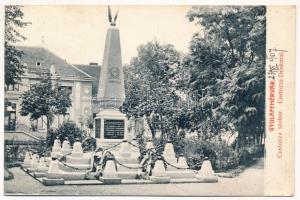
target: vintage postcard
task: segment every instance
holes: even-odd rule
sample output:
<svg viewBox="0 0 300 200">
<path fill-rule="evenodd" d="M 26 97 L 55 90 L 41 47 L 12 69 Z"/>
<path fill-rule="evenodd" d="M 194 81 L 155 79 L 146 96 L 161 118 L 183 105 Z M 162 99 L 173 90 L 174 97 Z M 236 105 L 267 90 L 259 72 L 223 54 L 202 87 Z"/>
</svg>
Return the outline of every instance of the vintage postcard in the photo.
<svg viewBox="0 0 300 200">
<path fill-rule="evenodd" d="M 3 126 L 4 195 L 40 195 L 173 196 L 294 196 L 295 167 L 294 148 L 295 133 L 296 5 L 115 5 L 64 5 L 12 4 L 6 3 L 3 7 L 3 70 Z"/>
</svg>

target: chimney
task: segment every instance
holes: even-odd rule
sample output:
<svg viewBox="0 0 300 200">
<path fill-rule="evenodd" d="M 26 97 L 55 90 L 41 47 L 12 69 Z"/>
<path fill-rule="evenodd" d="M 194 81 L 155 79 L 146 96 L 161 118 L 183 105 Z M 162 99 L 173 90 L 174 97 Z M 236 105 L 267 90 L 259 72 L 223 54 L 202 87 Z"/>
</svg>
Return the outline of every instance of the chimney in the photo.
<svg viewBox="0 0 300 200">
<path fill-rule="evenodd" d="M 96 62 L 90 62 L 89 65 L 97 66 L 99 64 Z"/>
</svg>

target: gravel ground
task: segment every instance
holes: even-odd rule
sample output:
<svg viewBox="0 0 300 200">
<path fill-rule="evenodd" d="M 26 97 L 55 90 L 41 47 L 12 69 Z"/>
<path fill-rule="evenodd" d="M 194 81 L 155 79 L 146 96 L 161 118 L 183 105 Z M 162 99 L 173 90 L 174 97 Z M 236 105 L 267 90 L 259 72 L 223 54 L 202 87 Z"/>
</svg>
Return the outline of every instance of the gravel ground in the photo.
<svg viewBox="0 0 300 200">
<path fill-rule="evenodd" d="M 194 183 L 172 184 L 164 184 L 124 185 L 126 184 L 118 185 L 83 185 L 45 186 L 28 175 L 19 168 L 11 168 L 11 172 L 15 175 L 13 180 L 4 181 L 4 189 L 5 195 L 135 195 L 142 196 L 140 195 L 159 196 L 231 196 L 229 195 L 238 196 L 263 196 L 263 190 L 264 178 L 263 168 L 259 164 L 245 170 L 240 176 L 233 178 L 219 178 L 219 183 Z"/>
</svg>

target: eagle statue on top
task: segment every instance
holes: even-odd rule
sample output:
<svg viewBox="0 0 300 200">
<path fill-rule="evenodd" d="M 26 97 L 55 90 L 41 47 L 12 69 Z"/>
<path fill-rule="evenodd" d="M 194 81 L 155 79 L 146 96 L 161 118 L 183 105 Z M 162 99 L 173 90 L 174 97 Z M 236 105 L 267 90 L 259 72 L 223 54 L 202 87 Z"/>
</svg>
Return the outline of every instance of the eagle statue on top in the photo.
<svg viewBox="0 0 300 200">
<path fill-rule="evenodd" d="M 113 19 L 112 16 L 110 6 L 108 6 L 108 19 L 110 23 L 111 26 L 115 26 L 116 25 L 116 21 L 118 14 L 118 9 L 114 17 Z"/>
</svg>

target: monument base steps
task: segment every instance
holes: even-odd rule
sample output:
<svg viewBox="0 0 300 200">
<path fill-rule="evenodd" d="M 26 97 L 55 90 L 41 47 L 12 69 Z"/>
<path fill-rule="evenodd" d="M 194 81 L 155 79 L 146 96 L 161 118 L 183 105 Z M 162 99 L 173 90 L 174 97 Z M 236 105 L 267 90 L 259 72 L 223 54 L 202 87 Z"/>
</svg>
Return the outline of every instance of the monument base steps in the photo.
<svg viewBox="0 0 300 200">
<path fill-rule="evenodd" d="M 90 164 L 76 164 L 66 163 L 67 166 L 63 165 L 64 164 L 59 163 L 59 168 L 64 171 L 71 172 L 86 171 L 90 169 L 90 167 L 91 169 Z"/>
<path fill-rule="evenodd" d="M 195 177 L 195 173 L 193 171 L 187 170 L 179 170 L 175 171 L 166 171 L 167 176 L 171 177 L 172 178 L 193 178 Z"/>
<path fill-rule="evenodd" d="M 37 168 L 27 168 L 27 173 L 33 173 L 37 171 Z"/>
<path fill-rule="evenodd" d="M 168 165 L 167 166 L 166 170 L 169 171 L 177 171 L 180 170 L 172 166 Z M 176 166 L 176 162 L 175 164 L 172 165 Z"/>
<path fill-rule="evenodd" d="M 136 179 L 137 175 L 137 171 L 118 171 L 118 176 L 122 179 Z"/>
<path fill-rule="evenodd" d="M 63 150 L 62 148 L 61 155 L 70 155 L 72 151 L 72 149 L 67 149 Z"/>
<path fill-rule="evenodd" d="M 116 160 L 120 162 L 122 164 L 126 164 L 124 165 L 131 164 L 139 164 L 140 162 L 138 158 L 133 158 L 135 157 L 130 158 L 116 157 Z"/>
<path fill-rule="evenodd" d="M 45 172 L 34 172 L 33 175 L 35 178 L 47 177 L 46 176 L 47 173 Z"/>
<path fill-rule="evenodd" d="M 75 164 L 86 164 L 90 165 L 91 161 L 91 158 L 89 157 L 79 157 L 67 156 L 66 161 L 68 162 L 66 163 Z"/>
<path fill-rule="evenodd" d="M 172 165 L 177 165 L 177 158 L 174 157 L 174 158 L 165 157 L 164 159 L 169 163 L 174 164 Z"/>
<path fill-rule="evenodd" d="M 218 177 L 214 176 L 206 176 L 196 175 L 196 178 L 200 181 L 198 182 L 205 183 L 214 183 L 218 182 Z"/>
<path fill-rule="evenodd" d="M 30 167 L 30 165 L 28 164 L 21 164 L 21 168 L 22 168 L 26 169 Z"/>
<path fill-rule="evenodd" d="M 130 172 L 136 172 L 137 174 L 138 169 L 135 169 L 141 165 L 139 164 L 125 164 L 126 166 L 134 168 L 132 169 L 128 168 L 118 164 L 117 165 L 118 172 L 123 172 L 121 171 Z"/>
<path fill-rule="evenodd" d="M 73 180 L 69 181 L 71 180 L 67 181 L 67 179 L 64 184 L 65 185 L 103 185 L 104 183 L 99 180 L 95 179 L 93 180 Z"/>
<path fill-rule="evenodd" d="M 62 185 L 95 185 L 114 184 L 161 184 L 166 184 L 170 183 L 171 184 L 190 183 L 203 183 L 203 182 L 195 178 L 183 178 L 169 179 L 169 182 L 166 178 L 163 182 L 160 176 L 160 181 L 151 181 L 155 179 L 156 178 L 152 177 L 152 180 L 136 179 L 122 179 L 121 181 L 117 180 L 112 180 L 112 178 L 109 182 L 107 179 L 106 183 L 105 183 L 100 180 L 72 180 L 54 179 L 50 179 L 43 177 L 45 178 L 38 178 L 38 180 L 42 183 L 47 186 Z M 209 183 L 215 183 L 213 182 L 206 182 Z"/>
<path fill-rule="evenodd" d="M 77 157 L 78 158 L 82 158 L 84 156 L 83 152 L 72 152 L 70 156 L 76 158 Z"/>
<path fill-rule="evenodd" d="M 85 180 L 86 178 L 86 172 L 68 172 L 62 171 L 58 173 L 46 173 L 46 177 L 50 179 L 56 179 L 63 178 L 65 180 Z M 93 178 L 93 176 L 90 176 L 90 178 Z"/>
<path fill-rule="evenodd" d="M 62 178 L 62 173 L 61 172 L 53 173 L 48 173 L 47 171 L 46 176 L 46 178 L 51 179 L 58 179 Z"/>
<path fill-rule="evenodd" d="M 46 165 L 50 165 L 51 161 L 51 157 L 45 157 L 45 159 Z"/>
<path fill-rule="evenodd" d="M 51 157 L 55 157 L 58 158 L 62 157 L 62 154 L 59 152 L 51 152 Z"/>
<path fill-rule="evenodd" d="M 106 178 L 100 177 L 99 180 L 103 182 L 105 184 L 111 185 L 112 184 L 121 184 L 121 178 Z"/>
<path fill-rule="evenodd" d="M 153 182 L 149 180 L 143 179 L 122 179 L 122 184 L 152 184 Z"/>
<path fill-rule="evenodd" d="M 54 179 L 50 179 L 45 177 L 45 178 L 42 179 L 42 183 L 47 186 L 63 185 L 64 185 L 64 181 L 65 183 L 64 179 L 60 178 Z"/>
<path fill-rule="evenodd" d="M 37 168 L 36 172 L 47 172 L 48 171 L 48 167 L 41 167 Z"/>
<path fill-rule="evenodd" d="M 170 182 L 171 184 L 186 183 L 202 183 L 202 182 L 195 178 L 173 178 L 175 179 L 171 179 Z"/>
<path fill-rule="evenodd" d="M 127 158 L 131 157 L 131 152 L 119 152 L 119 156 L 122 158 Z"/>
<path fill-rule="evenodd" d="M 118 144 L 120 142 L 122 142 L 121 138 L 120 140 L 113 141 L 109 141 L 97 140 L 97 148 L 99 147 L 103 147 L 102 148 L 106 149 Z M 120 145 L 117 146 L 110 149 L 109 150 L 109 151 L 113 151 L 117 150 L 118 152 L 120 149 Z"/>
<path fill-rule="evenodd" d="M 213 183 L 217 182 L 217 181 L 216 177 L 203 177 L 200 179 L 193 177 L 195 178 L 181 178 L 159 177 L 153 177 L 155 176 L 150 177 L 150 180 L 140 179 L 129 179 L 113 178 L 106 178 L 106 182 L 104 184 L 103 179 L 99 178 L 99 180 L 95 177 L 96 173 L 97 172 L 91 172 L 87 179 L 73 180 L 66 180 L 62 178 L 61 174 L 56 174 L 56 176 L 61 176 L 59 177 L 54 178 L 54 176 L 50 178 L 48 177 L 38 177 L 34 174 L 38 174 L 36 173 L 27 173 L 31 176 L 43 184 L 47 186 L 62 185 L 93 185 L 114 184 L 120 184 L 120 179 L 122 184 L 148 184 L 169 183 L 173 184 L 184 183 Z"/>
<path fill-rule="evenodd" d="M 169 183 L 171 179 L 170 177 L 162 177 L 154 176 L 150 176 L 150 180 L 154 183 Z"/>
<path fill-rule="evenodd" d="M 85 178 L 85 174 L 87 173 L 83 172 L 76 172 L 68 173 L 64 172 L 63 174 L 62 172 L 62 178 L 65 180 L 84 180 Z"/>
</svg>

